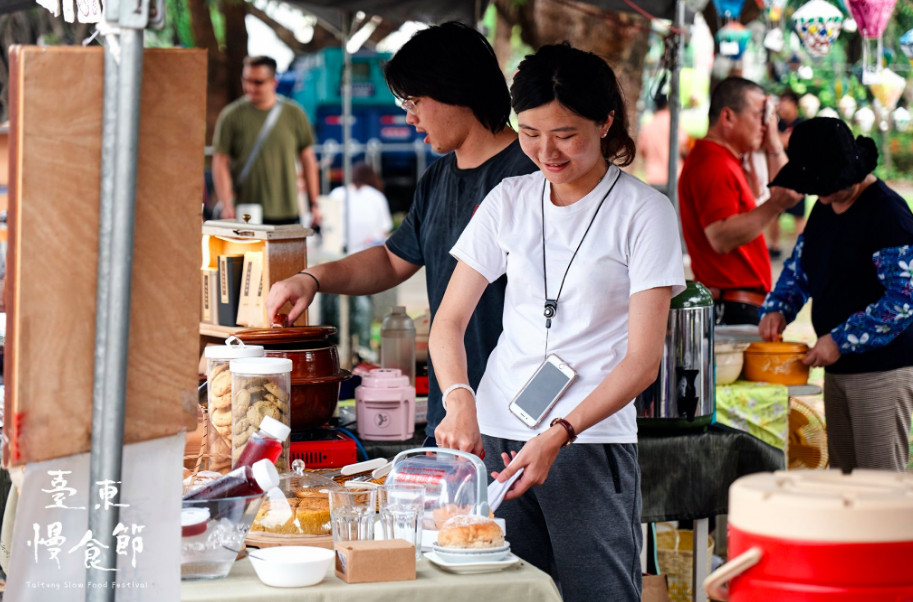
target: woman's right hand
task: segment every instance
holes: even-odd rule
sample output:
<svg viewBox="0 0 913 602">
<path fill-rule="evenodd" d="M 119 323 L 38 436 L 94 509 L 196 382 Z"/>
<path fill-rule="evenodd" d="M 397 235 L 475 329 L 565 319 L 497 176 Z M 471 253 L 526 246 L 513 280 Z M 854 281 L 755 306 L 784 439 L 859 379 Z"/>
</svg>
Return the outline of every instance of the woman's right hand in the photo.
<svg viewBox="0 0 913 602">
<path fill-rule="evenodd" d="M 767 341 L 776 341 L 780 340 L 780 336 L 786 327 L 786 321 L 784 315 L 779 312 L 773 312 L 764 315 L 759 324 L 759 334 L 761 338 Z"/>
<path fill-rule="evenodd" d="M 466 401 L 457 401 L 455 392 L 448 396 L 448 409 L 444 418 L 435 429 L 435 440 L 439 447 L 459 450 L 469 452 L 481 457 L 483 452 L 483 447 L 474 402 L 470 399 Z"/>
</svg>

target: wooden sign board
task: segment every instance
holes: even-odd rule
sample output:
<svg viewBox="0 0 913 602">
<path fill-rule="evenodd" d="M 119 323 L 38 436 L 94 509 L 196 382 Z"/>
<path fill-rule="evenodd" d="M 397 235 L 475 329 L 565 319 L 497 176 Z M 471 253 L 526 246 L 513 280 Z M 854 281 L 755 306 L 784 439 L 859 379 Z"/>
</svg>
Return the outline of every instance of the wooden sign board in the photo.
<svg viewBox="0 0 913 602">
<path fill-rule="evenodd" d="M 104 64 L 103 48 L 18 46 L 10 49 L 11 167 L 5 365 L 6 392 L 3 461 L 6 466 L 88 452 L 91 446 Z M 197 398 L 198 329 L 200 318 L 200 232 L 203 185 L 207 56 L 204 50 L 156 49 L 144 52 L 141 98 L 125 425 L 125 443 L 167 436 L 194 427 Z"/>
</svg>

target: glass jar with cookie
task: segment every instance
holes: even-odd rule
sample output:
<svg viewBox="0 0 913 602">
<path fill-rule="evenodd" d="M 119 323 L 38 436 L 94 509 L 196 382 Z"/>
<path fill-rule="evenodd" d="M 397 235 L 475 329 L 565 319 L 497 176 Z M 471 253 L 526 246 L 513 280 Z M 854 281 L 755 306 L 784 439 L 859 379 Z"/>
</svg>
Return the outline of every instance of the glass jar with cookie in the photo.
<svg viewBox="0 0 913 602">
<path fill-rule="evenodd" d="M 205 348 L 207 383 L 207 402 L 208 432 L 205 452 L 209 463 L 203 469 L 224 473 L 232 468 L 231 450 L 232 430 L 232 408 L 231 377 L 229 366 L 231 360 L 242 358 L 263 357 L 265 353 L 263 345 L 248 345 L 234 336 L 227 338 L 225 345 L 212 345 Z"/>
<path fill-rule="evenodd" d="M 232 404 L 231 409 L 231 454 L 233 467 L 237 462 L 243 449 L 250 438 L 259 428 L 264 417 L 268 416 L 290 426 L 289 401 L 291 360 L 283 358 L 259 357 L 236 359 L 230 362 Z M 276 462 L 276 468 L 281 472 L 287 472 L 289 468 L 289 457 L 288 440 L 283 441 L 283 450 Z"/>
</svg>

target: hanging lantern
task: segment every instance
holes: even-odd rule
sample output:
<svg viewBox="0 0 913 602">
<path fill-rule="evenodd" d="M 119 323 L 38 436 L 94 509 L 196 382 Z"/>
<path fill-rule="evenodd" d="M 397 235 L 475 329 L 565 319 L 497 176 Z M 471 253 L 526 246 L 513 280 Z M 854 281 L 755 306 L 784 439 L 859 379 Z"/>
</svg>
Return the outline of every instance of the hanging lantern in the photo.
<svg viewBox="0 0 913 602">
<path fill-rule="evenodd" d="M 910 62 L 911 66 L 913 66 L 913 28 L 902 35 L 899 40 L 900 45 L 903 52 Z"/>
<path fill-rule="evenodd" d="M 770 5 L 768 11 L 768 15 L 771 22 L 777 22 L 782 18 L 783 10 L 786 6 L 788 0 L 771 0 Z"/>
<path fill-rule="evenodd" d="M 841 98 L 838 102 L 838 109 L 842 117 L 846 120 L 850 120 L 856 112 L 857 106 L 856 101 L 852 96 L 846 95 Z"/>
<path fill-rule="evenodd" d="M 905 107 L 899 107 L 893 111 L 892 118 L 895 128 L 899 132 L 906 132 L 910 129 L 911 121 L 911 114 Z"/>
<path fill-rule="evenodd" d="M 785 43 L 783 32 L 780 28 L 775 28 L 767 31 L 764 38 L 763 43 L 765 48 L 774 53 L 778 53 L 783 50 Z"/>
<path fill-rule="evenodd" d="M 821 109 L 816 115 L 818 117 L 825 118 L 841 118 L 837 111 L 830 107 L 825 107 Z"/>
<path fill-rule="evenodd" d="M 856 22 L 859 32 L 863 39 L 863 69 L 862 84 L 867 85 L 876 81 L 875 75 L 881 71 L 883 50 L 882 36 L 897 0 L 847 0 L 848 7 Z"/>
<path fill-rule="evenodd" d="M 890 111 L 895 107 L 902 94 L 905 87 L 905 82 L 904 78 L 889 69 L 883 69 L 875 76 L 878 80 L 869 84 L 869 88 L 873 95 L 886 110 Z"/>
<path fill-rule="evenodd" d="M 733 21 L 727 24 L 717 31 L 716 38 L 719 44 L 720 52 L 721 55 L 733 60 L 739 59 L 743 54 L 751 37 L 751 32 L 745 26 L 740 23 Z"/>
<path fill-rule="evenodd" d="M 745 0 L 713 0 L 714 6 L 719 17 L 727 20 L 738 19 L 742 11 Z"/>
<path fill-rule="evenodd" d="M 855 121 L 864 135 L 870 133 L 875 122 L 875 115 L 873 110 L 868 107 L 861 107 L 856 113 L 854 117 Z"/>
<path fill-rule="evenodd" d="M 821 103 L 817 96 L 807 93 L 799 99 L 799 106 L 806 118 L 813 118 L 817 113 Z"/>
<path fill-rule="evenodd" d="M 792 17 L 795 30 L 809 54 L 815 57 L 825 56 L 840 33 L 843 20 L 843 16 L 839 9 L 824 0 L 812 0 L 795 11 Z"/>
</svg>

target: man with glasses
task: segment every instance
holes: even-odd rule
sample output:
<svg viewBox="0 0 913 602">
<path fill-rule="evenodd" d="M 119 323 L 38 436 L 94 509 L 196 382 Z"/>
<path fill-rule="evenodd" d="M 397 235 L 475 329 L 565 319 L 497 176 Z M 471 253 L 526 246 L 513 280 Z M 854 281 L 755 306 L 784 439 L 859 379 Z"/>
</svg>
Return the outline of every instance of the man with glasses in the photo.
<svg viewBox="0 0 913 602">
<path fill-rule="evenodd" d="M 778 187 L 771 188 L 769 198 L 761 205 L 755 203 L 755 192 L 746 175 L 743 164 L 753 151 L 763 150 L 766 155 L 769 176 L 773 177 L 787 159 L 777 134 L 774 113 L 762 88 L 755 83 L 740 77 L 729 77 L 718 84 L 711 94 L 708 135 L 697 143 L 685 161 L 678 188 L 683 232 L 695 279 L 708 287 L 715 300 L 717 324 L 759 324 L 758 310 L 771 286 L 771 264 L 763 234 L 764 229 L 786 209 L 796 204 L 802 197 L 792 191 Z"/>
<path fill-rule="evenodd" d="M 286 300 L 293 304 L 287 320 L 294 321 L 309 305 L 318 291 L 338 294 L 363 295 L 379 293 L 403 282 L 424 266 L 432 322 L 457 261 L 448 254 L 474 212 L 490 190 L 507 177 L 531 173 L 537 169 L 521 150 L 516 132 L 509 127 L 510 95 L 495 55 L 486 38 L 468 26 L 453 22 L 419 31 L 395 54 L 385 67 L 386 82 L 407 113 L 407 122 L 425 135 L 425 142 L 443 156 L 432 164 L 419 180 L 411 208 L 402 224 L 382 246 L 370 248 L 335 262 L 310 267 L 303 273 L 273 285 L 267 298 L 267 312 L 272 322 Z M 471 388 L 477 387 L 489 355 L 501 333 L 505 278 L 490 284 L 469 323 L 465 340 Z M 433 444 L 434 429 L 443 417 L 442 395 L 429 361 L 429 380 L 427 444 Z"/>
<path fill-rule="evenodd" d="M 238 204 L 262 205 L 263 222 L 267 224 L 297 224 L 309 207 L 312 227 L 318 225 L 320 219 L 317 204 L 319 192 L 319 176 L 316 156 L 312 147 L 315 141 L 311 126 L 303 109 L 296 103 L 277 94 L 276 60 L 265 56 L 245 57 L 242 78 L 244 96 L 229 104 L 219 115 L 213 139 L 212 171 L 215 190 L 223 218 L 235 218 Z M 300 158 L 304 183 L 309 203 L 307 207 L 298 191 L 297 163 Z"/>
</svg>

